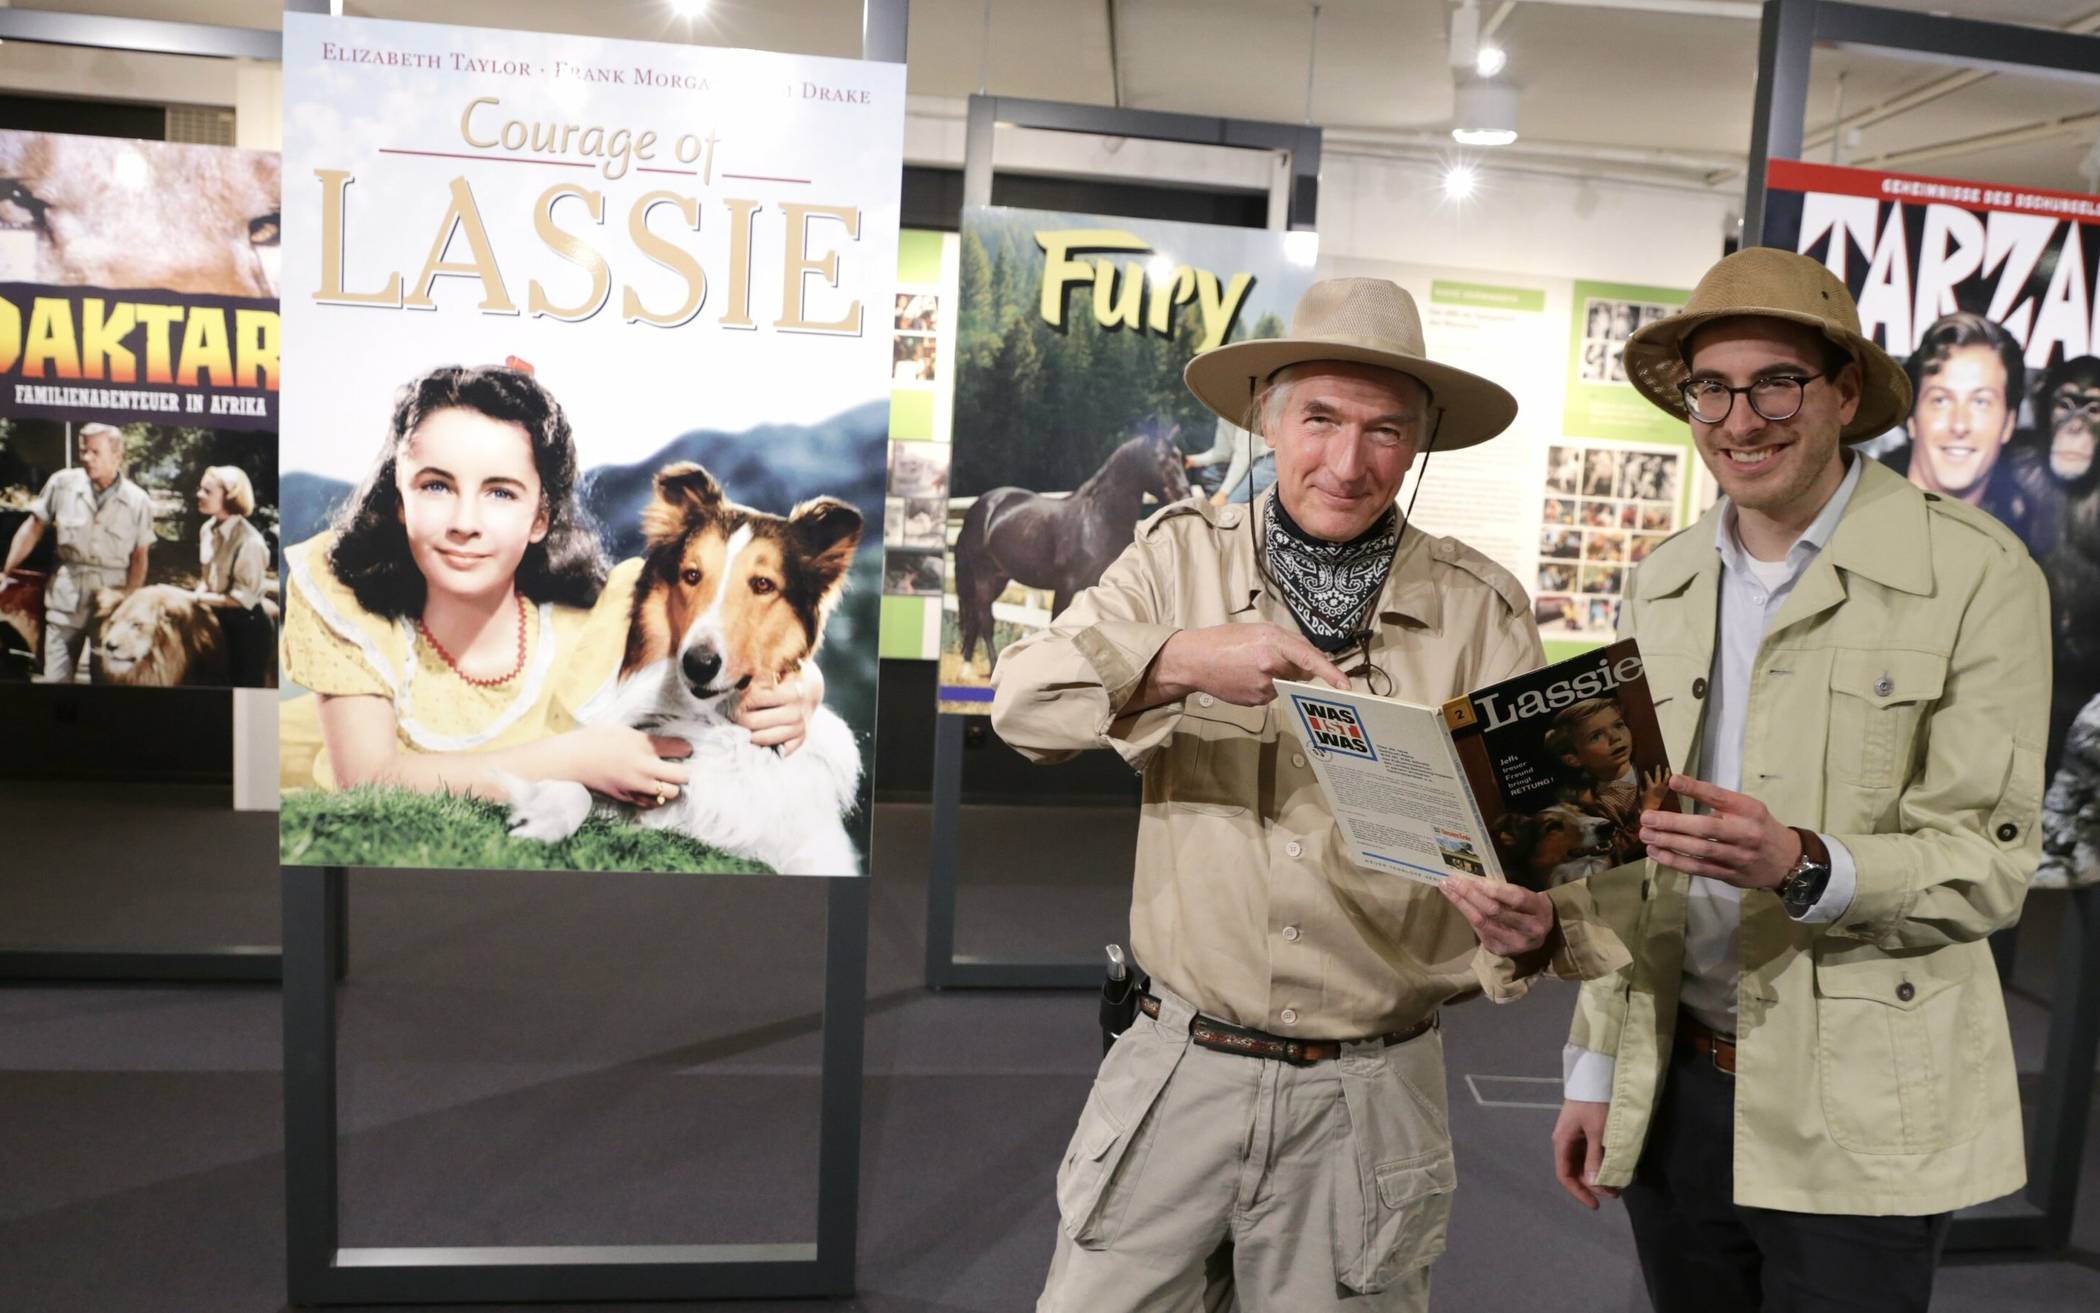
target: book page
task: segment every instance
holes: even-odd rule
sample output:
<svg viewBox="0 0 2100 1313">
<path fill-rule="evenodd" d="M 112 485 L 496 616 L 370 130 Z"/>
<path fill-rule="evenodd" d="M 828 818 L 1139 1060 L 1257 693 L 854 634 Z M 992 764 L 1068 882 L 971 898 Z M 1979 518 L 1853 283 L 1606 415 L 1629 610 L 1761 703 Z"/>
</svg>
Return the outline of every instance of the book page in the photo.
<svg viewBox="0 0 2100 1313">
<path fill-rule="evenodd" d="M 1332 689 L 1328 685 L 1276 681 L 1285 723 L 1303 744 L 1357 864 L 1369 870 L 1390 872 L 1433 884 L 1454 870 L 1477 875 L 1499 874 L 1492 848 L 1475 819 L 1438 711 L 1388 699 Z"/>
</svg>

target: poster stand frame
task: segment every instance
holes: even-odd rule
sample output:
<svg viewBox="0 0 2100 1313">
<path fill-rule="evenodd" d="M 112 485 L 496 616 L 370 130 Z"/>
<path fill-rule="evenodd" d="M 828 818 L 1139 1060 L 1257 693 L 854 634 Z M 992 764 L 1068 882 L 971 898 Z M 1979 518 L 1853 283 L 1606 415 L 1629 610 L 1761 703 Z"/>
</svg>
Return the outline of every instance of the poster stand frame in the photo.
<svg viewBox="0 0 2100 1313">
<path fill-rule="evenodd" d="M 340 1242 L 336 982 L 344 972 L 342 922 L 348 912 L 348 873 L 341 867 L 284 867 L 284 1068 L 288 1295 L 292 1305 L 567 1302 L 848 1297 L 855 1281 L 870 876 L 827 879 L 816 1239 L 812 1242 L 749 1244 L 344 1247 Z"/>
<path fill-rule="evenodd" d="M 1924 55 L 1956 65 L 2100 77 L 2100 37 L 1827 0 L 1765 0 L 1744 209 L 1744 243 L 1764 244 L 1767 164 L 1774 159 L 1801 158 L 1812 53 L 1817 44 Z M 2047 1051 L 2028 1151 L 2028 1185 L 2022 1193 L 1957 1213 L 1946 1244 L 1951 1251 L 2058 1251 L 2069 1245 L 2090 1121 L 2094 1064 L 2100 1052 L 2100 886 L 2068 892 L 2051 996 Z"/>
<path fill-rule="evenodd" d="M 269 945 L 135 946 L 94 949 L 0 944 L 0 983 L 276 984 L 283 978 L 281 948 Z M 282 38 L 278 31 L 182 22 L 0 7 L 0 40 L 196 57 L 274 61 L 281 59 Z M 327 0 L 287 0 L 286 11 L 326 12 Z"/>
<path fill-rule="evenodd" d="M 992 204 L 994 136 L 999 126 L 1279 152 L 1287 157 L 1290 180 L 1286 199 L 1271 206 L 1271 225 L 1292 230 L 1313 230 L 1316 218 L 1323 129 L 1313 125 L 1211 117 L 980 94 L 969 96 L 965 144 L 963 203 L 966 208 Z M 1092 989 L 1100 986 L 1104 966 L 1099 960 L 1051 961 L 957 954 L 955 950 L 956 906 L 961 874 L 960 830 L 965 729 L 972 716 L 939 711 L 936 716 L 926 934 L 925 978 L 928 988 L 1024 988 Z"/>
<path fill-rule="evenodd" d="M 284 1017 L 288 1295 L 293 1305 L 566 1301 L 850 1296 L 855 1280 L 869 895 L 866 876 L 828 880 L 820 1109 L 817 1237 L 813 1242 L 753 1245 L 541 1246 L 342 1248 L 338 1236 L 335 986 L 348 966 L 348 879 L 344 868 L 281 868 L 284 949 L 232 946 L 190 950 L 0 949 L 0 980 L 283 981 Z M 282 61 L 281 32 L 164 21 L 0 8 L 0 40 L 206 57 Z M 863 0 L 863 59 L 905 62 L 909 0 Z M 329 0 L 285 0 L 285 12 L 327 13 Z"/>
</svg>

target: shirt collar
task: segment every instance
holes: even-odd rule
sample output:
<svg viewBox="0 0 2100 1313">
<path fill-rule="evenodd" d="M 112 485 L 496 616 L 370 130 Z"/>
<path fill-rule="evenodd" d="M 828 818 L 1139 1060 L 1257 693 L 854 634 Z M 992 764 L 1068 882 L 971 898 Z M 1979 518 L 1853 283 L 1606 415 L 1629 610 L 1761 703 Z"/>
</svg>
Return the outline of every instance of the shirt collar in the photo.
<svg viewBox="0 0 2100 1313">
<path fill-rule="evenodd" d="M 1848 468 L 1840 483 L 1823 508 L 1792 545 L 1783 560 L 1795 574 L 1828 543 L 1859 484 L 1866 458 L 1855 451 L 1842 453 Z M 1725 568 L 1733 573 L 1747 570 L 1750 558 L 1740 542 L 1737 530 L 1737 511 L 1732 501 L 1727 501 L 1716 520 L 1715 546 Z"/>
</svg>

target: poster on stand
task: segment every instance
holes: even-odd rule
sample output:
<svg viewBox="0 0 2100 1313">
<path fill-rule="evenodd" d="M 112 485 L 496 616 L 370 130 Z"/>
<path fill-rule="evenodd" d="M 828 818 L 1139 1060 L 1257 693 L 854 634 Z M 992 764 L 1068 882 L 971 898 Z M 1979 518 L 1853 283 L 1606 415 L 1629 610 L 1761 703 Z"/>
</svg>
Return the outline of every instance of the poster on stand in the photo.
<svg viewBox="0 0 2100 1313">
<path fill-rule="evenodd" d="M 2049 581 L 2054 629 L 2054 683 L 2046 763 L 2049 779 L 2039 885 L 2100 884 L 2100 459 L 2100 330 L 2094 284 L 2100 263 L 2100 197 L 1774 160 L 1768 170 L 1767 242 L 1816 257 L 1848 285 L 1859 305 L 1862 332 L 1906 365 L 1914 384 L 1914 409 L 1903 426 L 1861 445 L 1930 494 L 1962 501 L 1991 513 L 2020 536 Z"/>
<path fill-rule="evenodd" d="M 263 687 L 274 683 L 278 608 L 279 166 L 276 154 L 231 148 L 0 130 L 0 423 L 0 680 L 161 687 Z"/>
<path fill-rule="evenodd" d="M 759 52 L 294 14 L 285 18 L 285 527 L 287 588 L 281 728 L 282 860 L 293 864 L 857 875 L 865 870 L 893 342 L 904 77 L 902 66 Z"/>
<path fill-rule="evenodd" d="M 1259 448 L 1242 430 L 1214 419 L 1182 384 L 1182 368 L 1199 352 L 1229 341 L 1280 336 L 1297 301 L 1310 284 L 1317 251 L 1315 234 L 976 206 L 964 212 L 960 254 L 955 419 L 940 646 L 939 705 L 943 713 L 988 714 L 998 650 L 1043 627 L 1130 543 L 1140 520 L 1195 488 L 1222 502 L 1247 499 L 1267 486 L 1266 463 L 1248 460 Z"/>
</svg>

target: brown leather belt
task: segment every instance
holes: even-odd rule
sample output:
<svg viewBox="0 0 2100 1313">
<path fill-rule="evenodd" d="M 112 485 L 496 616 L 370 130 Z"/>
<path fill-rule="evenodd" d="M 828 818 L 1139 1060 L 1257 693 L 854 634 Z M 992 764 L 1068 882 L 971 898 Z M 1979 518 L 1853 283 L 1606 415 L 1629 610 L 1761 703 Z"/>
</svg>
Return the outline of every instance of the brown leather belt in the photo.
<svg viewBox="0 0 2100 1313">
<path fill-rule="evenodd" d="M 1190 1037 L 1196 1045 L 1218 1051 L 1306 1066 L 1340 1057 L 1345 1044 L 1363 1042 L 1392 1045 L 1414 1040 L 1439 1026 L 1437 1013 L 1412 1027 L 1359 1041 L 1293 1039 L 1235 1025 L 1199 1014 L 1191 1020 Z M 1161 1007 L 1159 999 L 1149 994 L 1140 997 L 1139 1007 L 1147 1016 L 1158 1019 Z"/>
<path fill-rule="evenodd" d="M 1736 1073 L 1736 1042 L 1734 1038 L 1717 1032 L 1688 1016 L 1680 1016 L 1678 1033 L 1680 1045 L 1687 1046 L 1700 1056 L 1709 1057 L 1716 1070 L 1732 1076 Z"/>
</svg>

